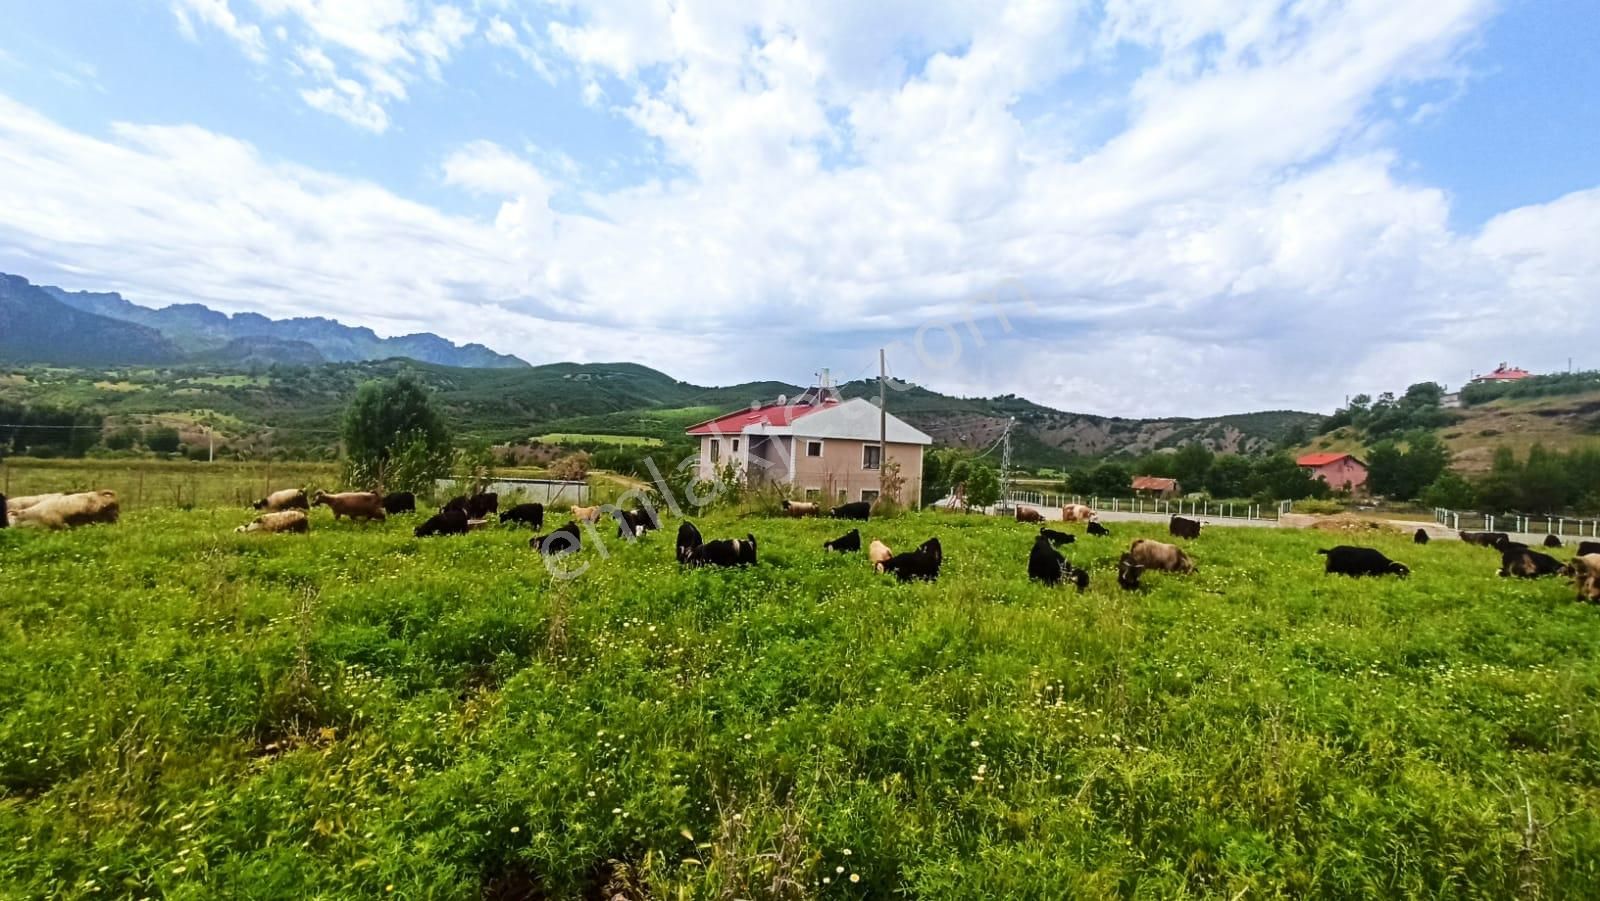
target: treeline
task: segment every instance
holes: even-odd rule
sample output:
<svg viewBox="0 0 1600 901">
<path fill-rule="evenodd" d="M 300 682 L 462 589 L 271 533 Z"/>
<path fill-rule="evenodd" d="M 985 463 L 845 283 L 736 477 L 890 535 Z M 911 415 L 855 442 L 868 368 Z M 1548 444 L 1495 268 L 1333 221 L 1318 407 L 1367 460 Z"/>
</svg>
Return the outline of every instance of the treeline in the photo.
<svg viewBox="0 0 1600 901">
<path fill-rule="evenodd" d="M 1423 430 L 1432 430 L 1449 424 L 1455 419 L 1442 405 L 1444 390 L 1438 383 L 1426 382 L 1411 385 L 1398 399 L 1392 392 L 1384 392 L 1375 400 L 1365 394 L 1357 395 L 1322 422 L 1319 429 L 1319 434 L 1329 434 L 1341 428 L 1351 427 L 1364 433 L 1369 440 Z"/>
<path fill-rule="evenodd" d="M 80 457 L 100 443 L 103 418 L 97 414 L 81 410 L 0 402 L 0 457 L 19 454 L 43 457 Z"/>
<path fill-rule="evenodd" d="M 1596 391 L 1600 391 L 1600 371 L 1588 371 L 1532 376 L 1528 378 L 1509 382 L 1481 382 L 1469 384 L 1462 389 L 1460 396 L 1463 405 L 1472 406 L 1485 403 L 1501 398 L 1534 398 L 1575 394 Z"/>
<path fill-rule="evenodd" d="M 1215 498 L 1248 498 L 1266 503 L 1277 501 L 1327 497 L 1333 492 L 1326 482 L 1312 477 L 1287 453 L 1282 451 L 1253 457 L 1230 454 L 1217 454 L 1200 444 L 1188 444 L 1174 452 L 1150 454 L 1131 464 L 1110 461 L 1069 472 L 1063 486 L 1067 493 L 1084 496 L 1125 497 L 1132 494 L 1131 483 L 1135 475 L 1176 478 L 1183 493 L 1204 493 Z"/>
<path fill-rule="evenodd" d="M 1592 512 L 1600 509 L 1600 448 L 1590 447 L 1561 452 L 1536 444 L 1520 459 L 1509 446 L 1496 450 L 1489 473 L 1471 482 L 1454 473 L 1447 473 L 1435 490 L 1424 492 L 1423 500 L 1433 505 L 1457 510 L 1472 509 L 1495 513 L 1559 514 L 1565 512 Z"/>
</svg>

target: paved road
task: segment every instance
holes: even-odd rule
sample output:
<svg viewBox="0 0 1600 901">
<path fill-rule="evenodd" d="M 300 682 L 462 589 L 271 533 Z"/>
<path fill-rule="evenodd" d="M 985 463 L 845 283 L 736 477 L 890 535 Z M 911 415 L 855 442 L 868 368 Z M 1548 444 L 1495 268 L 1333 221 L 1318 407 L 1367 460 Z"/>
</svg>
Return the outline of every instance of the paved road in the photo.
<svg viewBox="0 0 1600 901">
<path fill-rule="evenodd" d="M 1285 514 L 1279 519 L 1251 519 L 1205 516 L 1197 517 L 1210 525 L 1224 527 L 1283 528 L 1311 528 L 1321 517 L 1303 514 Z M 1410 520 L 1379 519 L 1378 521 L 1406 534 L 1412 533 L 1419 528 L 1424 529 L 1432 540 L 1459 540 L 1458 532 L 1433 522 Z M 1101 510 L 1096 516 L 1103 522 L 1128 522 L 1167 523 L 1170 514 L 1141 513 L 1121 511 L 1117 512 Z M 1030 504 L 1017 504 L 1037 511 L 1048 521 L 1060 521 L 1062 517 L 1060 507 L 1047 507 Z M 1533 546 L 1541 545 L 1545 537 L 1544 533 L 1525 533 L 1507 532 L 1514 539 Z M 1569 535 L 1565 540 L 1570 544 L 1580 540 Z M 985 513 L 994 516 L 994 508 L 988 508 Z"/>
</svg>

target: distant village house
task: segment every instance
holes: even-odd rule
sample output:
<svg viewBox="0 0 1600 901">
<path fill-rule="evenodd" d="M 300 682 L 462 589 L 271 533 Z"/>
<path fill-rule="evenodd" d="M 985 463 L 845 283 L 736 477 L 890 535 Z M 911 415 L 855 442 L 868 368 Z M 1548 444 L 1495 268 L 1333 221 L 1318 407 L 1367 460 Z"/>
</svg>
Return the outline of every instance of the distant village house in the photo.
<svg viewBox="0 0 1600 901">
<path fill-rule="evenodd" d="M 1149 476 L 1135 476 L 1132 481 L 1132 489 L 1136 496 L 1169 499 L 1181 495 L 1181 488 L 1177 479 L 1172 478 Z"/>
<path fill-rule="evenodd" d="M 1519 381 L 1531 377 L 1532 373 L 1523 369 L 1510 366 L 1503 361 L 1495 370 L 1487 374 L 1475 376 L 1472 381 L 1476 383 L 1491 382 L 1508 382 Z"/>
<path fill-rule="evenodd" d="M 780 396 L 775 402 L 759 404 L 692 426 L 685 433 L 700 440 L 698 471 L 700 479 L 714 479 L 716 471 L 732 460 L 752 485 L 793 485 L 795 497 L 834 504 L 878 499 L 880 471 L 885 460 L 898 462 L 903 481 L 899 501 L 910 506 L 920 506 L 924 451 L 933 439 L 891 414 L 887 418 L 887 452 L 880 442 L 880 411 L 876 405 L 862 398 L 843 400 L 833 388 L 825 386 L 810 388 L 793 401 Z"/>
<path fill-rule="evenodd" d="M 1333 489 L 1353 492 L 1358 490 L 1367 482 L 1368 472 L 1366 464 L 1350 453 L 1310 453 L 1297 458 L 1297 464 L 1315 478 L 1321 478 Z"/>
</svg>

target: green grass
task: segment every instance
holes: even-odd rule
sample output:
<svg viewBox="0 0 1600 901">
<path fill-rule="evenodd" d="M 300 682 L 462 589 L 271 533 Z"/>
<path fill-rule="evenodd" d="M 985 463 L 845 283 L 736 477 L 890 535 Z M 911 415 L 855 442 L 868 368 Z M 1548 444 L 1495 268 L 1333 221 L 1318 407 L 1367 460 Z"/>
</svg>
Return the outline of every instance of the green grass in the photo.
<svg viewBox="0 0 1600 901">
<path fill-rule="evenodd" d="M 574 433 L 550 433 L 533 438 L 532 440 L 546 444 L 558 445 L 587 443 L 623 446 L 644 446 L 653 447 L 662 445 L 663 441 L 657 438 L 626 435 Z"/>
<path fill-rule="evenodd" d="M 1146 593 L 1119 592 L 1110 567 L 1138 527 L 1067 548 L 1095 579 L 1086 595 L 1029 584 L 1022 572 L 1033 529 L 1008 521 L 920 513 L 862 529 L 903 550 L 936 533 L 947 551 L 940 583 L 902 586 L 870 572 L 860 555 L 823 556 L 820 541 L 845 530 L 838 523 L 715 516 L 698 521 L 706 536 L 759 535 L 762 563 L 749 571 L 679 571 L 668 534 L 582 553 L 583 576 L 556 582 L 526 549 L 526 532 L 487 530 L 460 538 L 413 541 L 407 517 L 380 526 L 334 525 L 320 509 L 310 536 L 235 536 L 246 511 L 135 510 L 121 524 L 66 533 L 0 533 L 0 897 L 159 896 L 181 897 L 482 897 L 1369 897 L 1592 897 L 1600 878 L 1600 609 L 1575 603 L 1566 584 L 1496 580 L 1488 550 L 1371 538 L 1415 570 L 1410 581 L 1324 578 L 1313 550 L 1336 539 L 1308 532 L 1212 528 L 1191 547 L 1202 569 L 1192 578 L 1149 576 Z"/>
</svg>

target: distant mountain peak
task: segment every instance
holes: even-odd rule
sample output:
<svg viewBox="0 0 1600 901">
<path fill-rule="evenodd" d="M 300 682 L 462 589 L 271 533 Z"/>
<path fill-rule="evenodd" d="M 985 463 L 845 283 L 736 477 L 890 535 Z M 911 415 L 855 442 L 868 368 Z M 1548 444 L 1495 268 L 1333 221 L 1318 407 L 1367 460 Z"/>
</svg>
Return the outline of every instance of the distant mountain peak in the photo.
<svg viewBox="0 0 1600 901">
<path fill-rule="evenodd" d="M 365 326 L 347 326 L 331 318 L 315 316 L 275 320 L 255 312 L 223 313 L 196 302 L 177 303 L 158 309 L 132 303 L 115 292 L 68 291 L 52 286 L 32 286 L 25 278 L 0 274 L 0 278 L 15 279 L 75 311 L 154 330 L 171 345 L 165 357 L 189 356 L 210 362 L 221 362 L 224 349 L 242 350 L 249 339 L 263 339 L 262 345 L 249 353 L 252 360 L 270 359 L 281 352 L 283 362 L 304 363 L 310 358 L 309 349 L 328 362 L 359 362 L 399 357 L 440 365 L 464 368 L 521 368 L 530 365 L 515 356 L 500 354 L 479 343 L 459 345 L 427 331 L 384 339 Z"/>
</svg>

